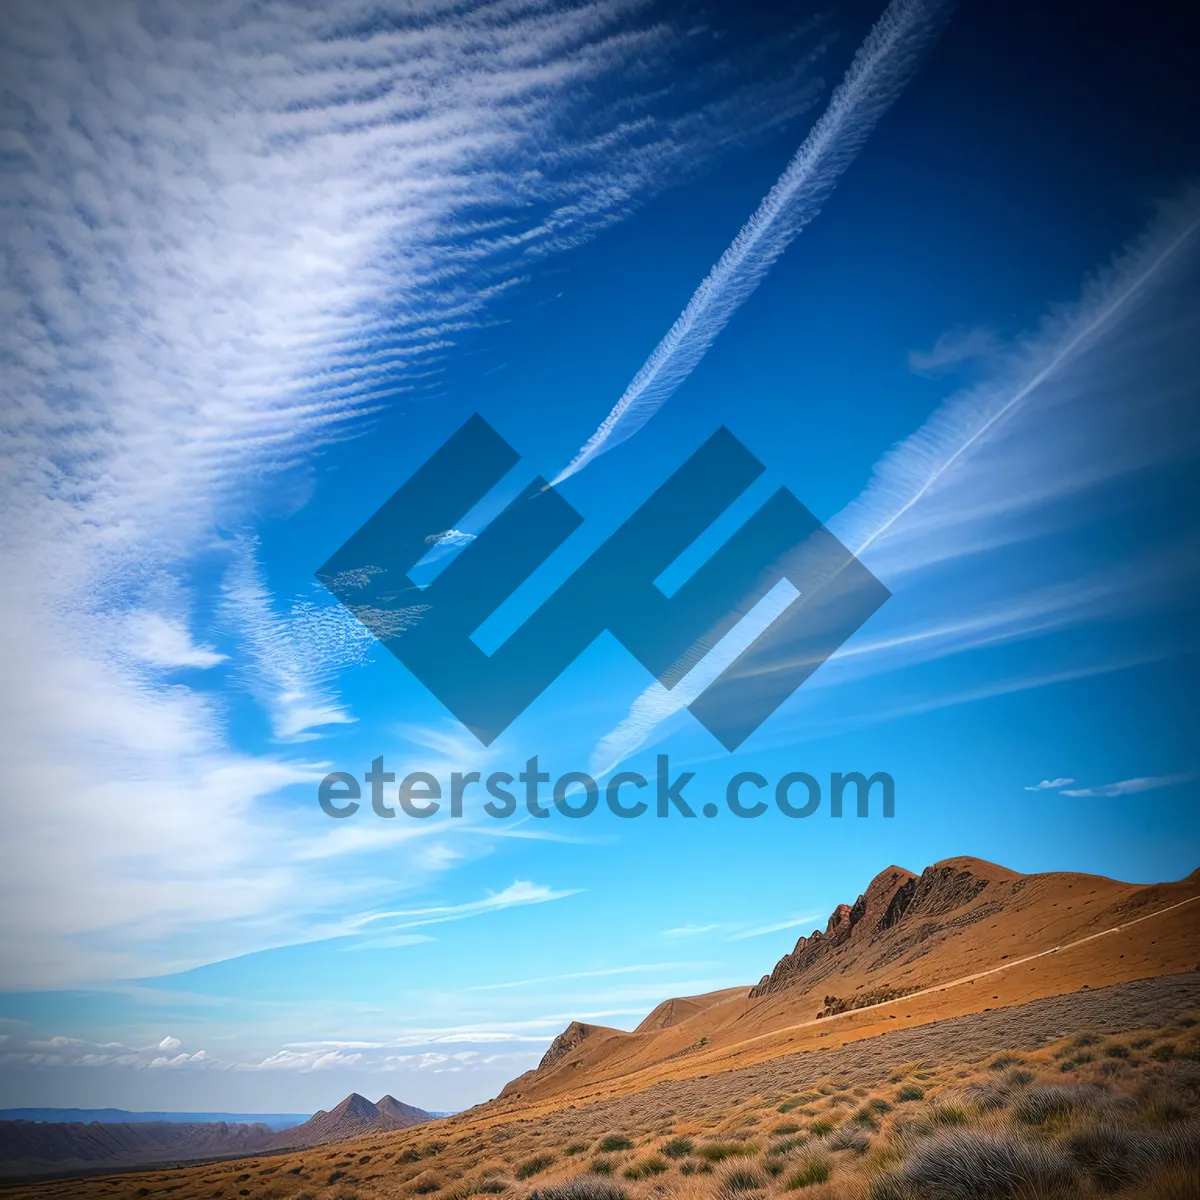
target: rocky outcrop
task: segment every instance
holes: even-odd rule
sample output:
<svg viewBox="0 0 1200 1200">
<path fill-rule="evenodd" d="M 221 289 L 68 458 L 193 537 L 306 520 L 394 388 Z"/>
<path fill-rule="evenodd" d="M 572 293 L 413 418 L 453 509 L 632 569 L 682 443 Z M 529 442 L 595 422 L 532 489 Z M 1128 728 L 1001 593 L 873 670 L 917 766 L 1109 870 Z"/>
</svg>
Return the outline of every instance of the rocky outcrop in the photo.
<svg viewBox="0 0 1200 1200">
<path fill-rule="evenodd" d="M 800 941 L 750 993 L 751 998 L 766 996 L 799 983 L 811 987 L 842 966 L 858 947 L 875 947 L 869 969 L 876 969 L 900 957 L 945 929 L 962 927 L 990 914 L 997 905 L 987 899 L 975 903 L 989 887 L 1010 899 L 1024 888 L 1025 877 L 979 860 L 953 859 L 931 865 L 919 876 L 893 865 L 880 872 L 853 905 L 839 904 L 833 911 L 824 932 L 816 931 Z"/>
<path fill-rule="evenodd" d="M 750 991 L 751 998 L 765 996 L 791 986 L 802 978 L 810 984 L 827 973 L 822 969 L 840 948 L 852 942 L 869 941 L 873 935 L 898 923 L 917 892 L 917 877 L 911 872 L 893 865 L 880 872 L 853 905 L 840 904 L 832 912 L 824 932 L 815 931 L 809 936 L 800 938 L 793 951 L 780 960 L 775 969 Z"/>
<path fill-rule="evenodd" d="M 580 1022 L 574 1020 L 568 1027 L 553 1040 L 539 1064 L 537 1070 L 541 1071 L 551 1066 L 564 1056 L 580 1045 L 587 1037 L 591 1027 Z"/>
</svg>

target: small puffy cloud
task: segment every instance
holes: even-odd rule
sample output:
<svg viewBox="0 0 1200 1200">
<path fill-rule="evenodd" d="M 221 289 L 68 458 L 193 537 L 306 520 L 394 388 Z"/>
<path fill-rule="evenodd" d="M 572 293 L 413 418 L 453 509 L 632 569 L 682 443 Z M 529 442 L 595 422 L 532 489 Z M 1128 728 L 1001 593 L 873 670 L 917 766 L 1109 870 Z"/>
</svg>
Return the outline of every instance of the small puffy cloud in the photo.
<svg viewBox="0 0 1200 1200">
<path fill-rule="evenodd" d="M 180 1040 L 170 1035 L 166 1035 L 158 1044 L 157 1049 L 164 1052 L 172 1051 L 179 1048 L 182 1044 Z"/>
<path fill-rule="evenodd" d="M 455 529 L 451 529 L 443 532 L 427 536 L 425 540 L 429 546 L 455 547 L 463 546 L 474 540 L 476 535 Z"/>
<path fill-rule="evenodd" d="M 1073 797 L 1090 798 L 1115 798 L 1163 788 L 1194 781 L 1200 778 L 1200 771 L 1153 777 L 1141 777 L 1088 788 L 1064 789 L 1062 794 Z"/>
<path fill-rule="evenodd" d="M 1044 779 L 1036 785 L 1026 785 L 1025 790 L 1030 791 L 1039 791 L 1063 788 L 1075 782 L 1074 778 L 1064 777 L 1052 779 Z"/>
<path fill-rule="evenodd" d="M 908 369 L 917 374 L 935 376 L 947 373 L 966 362 L 994 353 L 1001 343 L 994 329 L 987 327 L 978 327 L 952 329 L 940 335 L 930 350 L 926 351 L 911 350 L 908 355 Z"/>
</svg>

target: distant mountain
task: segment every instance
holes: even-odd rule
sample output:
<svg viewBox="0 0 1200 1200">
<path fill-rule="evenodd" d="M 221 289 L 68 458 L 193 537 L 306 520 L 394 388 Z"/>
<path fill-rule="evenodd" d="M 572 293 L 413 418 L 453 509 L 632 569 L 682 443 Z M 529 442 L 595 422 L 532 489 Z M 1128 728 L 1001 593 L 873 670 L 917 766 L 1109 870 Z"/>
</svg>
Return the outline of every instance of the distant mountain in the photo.
<svg viewBox="0 0 1200 1200">
<path fill-rule="evenodd" d="M 0 1122 L 0 1176 L 11 1178 L 98 1168 L 117 1168 L 233 1156 L 266 1150 L 280 1135 L 265 1124 L 232 1124 L 225 1122 L 187 1123 L 172 1121 L 119 1122 L 115 1123 L 43 1122 L 21 1120 Z"/>
<path fill-rule="evenodd" d="M 115 1108 L 93 1109 L 69 1108 L 14 1108 L 0 1111 L 0 1121 L 19 1121 L 61 1123 L 139 1124 L 152 1122 L 198 1124 L 224 1123 L 229 1124 L 262 1124 L 277 1132 L 301 1124 L 310 1118 L 310 1114 L 243 1114 L 216 1112 L 136 1112 Z"/>
<path fill-rule="evenodd" d="M 97 1169 L 118 1169 L 234 1156 L 286 1149 L 303 1149 L 360 1135 L 406 1128 L 431 1120 L 431 1114 L 385 1094 L 376 1105 L 354 1092 L 330 1112 L 321 1111 L 308 1119 L 283 1113 L 239 1122 L 217 1119 L 225 1114 L 150 1114 L 126 1113 L 120 1109 L 98 1110 L 29 1109 L 7 1110 L 0 1122 L 0 1177 L 14 1178 Z M 115 1120 L 68 1120 L 63 1114 L 119 1118 Z"/>
<path fill-rule="evenodd" d="M 305 1148 L 377 1131 L 381 1132 L 410 1127 L 433 1119 L 430 1113 L 398 1101 L 389 1095 L 383 1096 L 376 1105 L 358 1093 L 352 1093 L 331 1111 L 320 1111 L 306 1122 L 277 1135 L 273 1143 L 280 1148 Z"/>
</svg>

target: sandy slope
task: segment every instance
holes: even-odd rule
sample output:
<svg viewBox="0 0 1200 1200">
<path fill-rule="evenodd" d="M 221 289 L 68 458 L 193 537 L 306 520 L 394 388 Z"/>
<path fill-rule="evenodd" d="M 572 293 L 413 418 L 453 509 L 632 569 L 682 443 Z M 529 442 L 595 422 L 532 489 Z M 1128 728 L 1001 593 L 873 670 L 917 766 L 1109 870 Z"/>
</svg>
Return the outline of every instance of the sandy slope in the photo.
<svg viewBox="0 0 1200 1200">
<path fill-rule="evenodd" d="M 838 906 L 824 931 L 803 939 L 757 986 L 662 1002 L 632 1033 L 574 1022 L 536 1070 L 511 1082 L 496 1103 L 502 1106 L 560 1105 L 641 1090 L 660 1079 L 692 1077 L 745 1065 L 799 1050 L 834 1045 L 884 1031 L 1122 981 L 1191 970 L 1200 959 L 1200 898 L 1200 871 L 1177 883 L 1135 885 L 1077 873 L 1020 874 L 978 859 L 956 858 L 937 863 L 918 876 L 895 866 L 882 871 L 853 905 Z M 821 1017 L 820 1013 L 873 999 L 883 1002 Z"/>
</svg>

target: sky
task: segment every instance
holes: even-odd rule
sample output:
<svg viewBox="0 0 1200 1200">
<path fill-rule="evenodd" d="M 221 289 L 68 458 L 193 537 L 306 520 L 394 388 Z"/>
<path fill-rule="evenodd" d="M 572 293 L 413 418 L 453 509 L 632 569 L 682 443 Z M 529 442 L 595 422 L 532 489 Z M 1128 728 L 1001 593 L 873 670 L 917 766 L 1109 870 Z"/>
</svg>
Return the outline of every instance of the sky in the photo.
<svg viewBox="0 0 1200 1200">
<path fill-rule="evenodd" d="M 753 982 L 881 870 L 970 854 L 1022 871 L 1081 870 L 1139 882 L 1180 878 L 1200 866 L 1200 759 L 1194 749 L 1200 352 L 1200 86 L 1187 54 L 1197 31 L 1179 6 L 1152 3 L 1131 16 L 1080 3 L 709 4 L 575 3 L 145 3 L 15 2 L 0 15 L 3 419 L 0 604 L 5 837 L 0 845 L 0 1105 L 313 1112 L 356 1090 L 444 1112 L 479 1103 L 536 1062 L 573 1018 L 630 1029 L 661 999 Z M 781 486 L 795 494 L 892 593 L 883 607 L 732 753 L 681 704 L 731 660 L 724 642 L 670 691 L 605 632 L 486 747 L 317 582 L 319 567 L 476 412 L 519 454 L 519 464 L 431 550 L 413 577 L 430 584 L 537 475 L 552 482 L 582 522 L 472 636 L 490 654 L 717 429 L 726 427 L 766 469 L 659 582 L 676 588 Z M 547 773 L 693 772 L 684 794 L 699 816 L 489 818 L 469 792 L 462 816 L 378 818 L 367 801 L 345 820 L 321 812 L 317 787 L 328 772 L 473 772 L 518 774 L 532 755 Z M 737 773 L 810 773 L 827 791 L 811 818 L 733 816 L 724 787 Z M 828 780 L 854 770 L 895 780 L 895 816 L 830 817 Z M 775 592 L 745 620 L 745 641 L 781 609 Z"/>
</svg>

